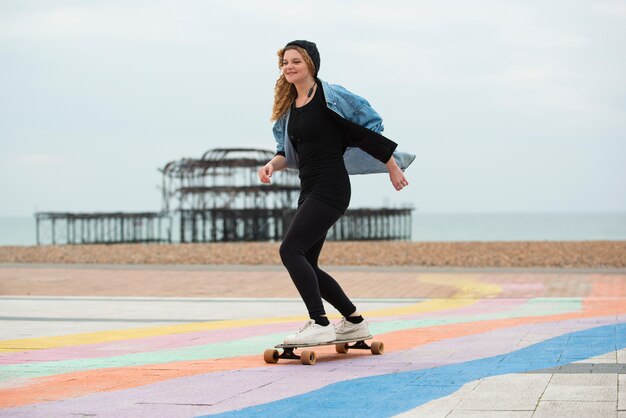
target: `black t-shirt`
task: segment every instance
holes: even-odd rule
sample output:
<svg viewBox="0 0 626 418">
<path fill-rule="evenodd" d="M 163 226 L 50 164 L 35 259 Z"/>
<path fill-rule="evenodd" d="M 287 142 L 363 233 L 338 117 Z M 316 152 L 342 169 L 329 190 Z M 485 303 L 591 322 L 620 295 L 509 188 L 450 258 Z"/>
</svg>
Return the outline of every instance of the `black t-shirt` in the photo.
<svg viewBox="0 0 626 418">
<path fill-rule="evenodd" d="M 308 103 L 298 109 L 292 104 L 288 125 L 288 131 L 289 137 L 298 155 L 299 163 L 299 174 L 301 182 L 301 190 L 298 205 L 310 197 L 328 204 L 343 212 L 348 208 L 351 192 L 349 177 L 342 157 L 346 149 L 346 144 L 339 126 L 335 120 L 328 114 L 322 90 L 318 84 L 314 95 Z"/>
</svg>

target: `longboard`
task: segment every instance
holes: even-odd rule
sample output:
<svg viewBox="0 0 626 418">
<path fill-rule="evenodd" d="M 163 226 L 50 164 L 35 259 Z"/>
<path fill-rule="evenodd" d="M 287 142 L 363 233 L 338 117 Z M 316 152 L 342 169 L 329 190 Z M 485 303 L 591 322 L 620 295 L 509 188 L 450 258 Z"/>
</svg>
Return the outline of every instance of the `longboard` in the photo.
<svg viewBox="0 0 626 418">
<path fill-rule="evenodd" d="M 302 364 L 309 365 L 315 364 L 317 357 L 315 351 L 309 350 L 303 350 L 299 356 L 293 351 L 299 348 L 306 348 L 330 345 L 335 345 L 337 353 L 347 353 L 349 349 L 361 349 L 370 350 L 373 355 L 382 355 L 384 351 L 384 342 L 374 341 L 369 346 L 365 341 L 374 338 L 370 335 L 364 338 L 337 340 L 331 342 L 312 344 L 278 344 L 272 349 L 265 350 L 264 355 L 264 361 L 269 364 L 277 363 L 279 359 L 300 360 Z M 282 349 L 283 353 L 279 353 L 278 349 Z"/>
</svg>

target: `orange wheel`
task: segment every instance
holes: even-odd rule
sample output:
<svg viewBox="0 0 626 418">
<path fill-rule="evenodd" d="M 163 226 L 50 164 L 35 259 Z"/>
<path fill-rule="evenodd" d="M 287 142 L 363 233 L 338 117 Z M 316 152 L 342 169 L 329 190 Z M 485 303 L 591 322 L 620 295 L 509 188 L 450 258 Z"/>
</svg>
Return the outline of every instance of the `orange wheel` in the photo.
<svg viewBox="0 0 626 418">
<path fill-rule="evenodd" d="M 267 363 L 272 364 L 277 363 L 279 358 L 279 354 L 278 350 L 272 349 L 266 349 L 264 353 L 264 361 Z"/>
<path fill-rule="evenodd" d="M 300 357 L 301 355 L 301 363 L 305 365 L 314 365 L 316 361 L 316 355 L 314 351 L 302 351 Z"/>
<path fill-rule="evenodd" d="M 335 346 L 337 354 L 338 353 L 343 353 L 343 354 L 347 353 L 349 349 L 348 344 L 349 343 L 343 343 L 341 344 L 336 344 Z"/>
<path fill-rule="evenodd" d="M 379 355 L 383 354 L 384 352 L 384 346 L 383 342 L 372 342 L 371 345 L 371 350 L 372 354 Z"/>
</svg>

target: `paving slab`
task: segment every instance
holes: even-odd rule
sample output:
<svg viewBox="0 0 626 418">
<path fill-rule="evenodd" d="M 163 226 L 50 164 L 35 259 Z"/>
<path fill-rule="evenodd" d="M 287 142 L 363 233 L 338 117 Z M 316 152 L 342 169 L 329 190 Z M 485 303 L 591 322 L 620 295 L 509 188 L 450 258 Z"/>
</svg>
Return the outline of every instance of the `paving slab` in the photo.
<svg viewBox="0 0 626 418">
<path fill-rule="evenodd" d="M 617 417 L 616 402 L 584 402 L 576 401 L 572 402 L 556 401 L 541 401 L 533 414 L 533 418 L 568 418 L 577 417 L 600 418 L 606 418 Z"/>
</svg>

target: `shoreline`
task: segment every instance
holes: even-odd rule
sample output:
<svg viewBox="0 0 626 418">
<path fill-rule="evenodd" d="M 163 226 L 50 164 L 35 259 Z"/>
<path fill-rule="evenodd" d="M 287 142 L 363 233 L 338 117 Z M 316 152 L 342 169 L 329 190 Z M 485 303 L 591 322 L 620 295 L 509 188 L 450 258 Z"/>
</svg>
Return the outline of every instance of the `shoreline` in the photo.
<svg viewBox="0 0 626 418">
<path fill-rule="evenodd" d="M 451 242 L 375 241 L 330 241 L 325 244 L 320 257 L 320 265 L 345 266 L 394 266 L 446 268 L 462 267 L 471 268 L 567 268 L 575 269 L 594 268 L 626 268 L 626 241 L 617 241 L 473 241 Z M 232 243 L 162 244 L 107 244 L 40 246 L 0 246 L 0 264 L 148 265 L 191 265 L 202 266 L 251 265 L 282 265 L 278 252 L 281 243 L 273 242 L 238 242 Z"/>
</svg>

